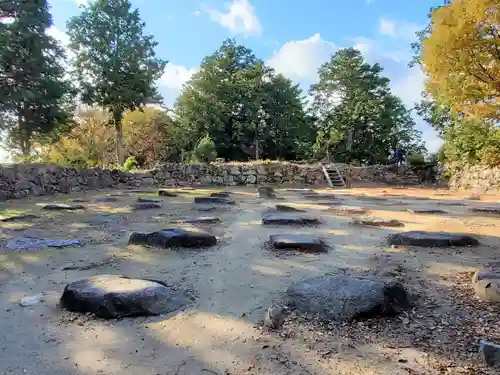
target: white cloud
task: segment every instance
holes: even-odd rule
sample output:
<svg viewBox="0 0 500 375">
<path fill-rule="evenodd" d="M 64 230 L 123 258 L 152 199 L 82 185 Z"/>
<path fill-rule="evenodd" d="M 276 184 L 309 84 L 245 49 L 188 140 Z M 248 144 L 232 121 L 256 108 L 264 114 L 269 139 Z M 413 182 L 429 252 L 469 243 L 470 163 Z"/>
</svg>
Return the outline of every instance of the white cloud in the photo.
<svg viewBox="0 0 500 375">
<path fill-rule="evenodd" d="M 162 76 L 159 83 L 171 89 L 176 89 L 180 90 L 183 84 L 191 78 L 193 74 L 197 73 L 198 68 L 193 68 L 189 69 L 183 66 L 174 64 L 172 63 L 168 63 Z"/>
<path fill-rule="evenodd" d="M 201 11 L 200 10 L 196 10 L 191 13 L 191 14 L 195 16 L 197 16 L 201 15 Z"/>
<path fill-rule="evenodd" d="M 290 41 L 286 43 L 267 61 L 268 65 L 275 69 L 276 71 L 285 75 L 293 79 L 300 79 L 309 81 L 317 79 L 317 72 L 322 63 L 328 60 L 338 48 L 332 43 L 322 39 L 318 32 L 311 37 L 306 39 Z"/>
<path fill-rule="evenodd" d="M 225 13 L 214 9 L 206 8 L 205 10 L 213 21 L 228 29 L 235 34 L 241 34 L 247 36 L 258 36 L 262 34 L 262 26 L 259 20 L 255 14 L 253 6 L 249 2 L 249 0 L 233 0 L 231 3 L 226 5 L 227 11 Z"/>
<path fill-rule="evenodd" d="M 46 34 L 52 37 L 57 40 L 65 47 L 69 42 L 69 38 L 68 34 L 60 30 L 56 27 L 52 26 L 46 30 Z"/>
<path fill-rule="evenodd" d="M 379 21 L 379 30 L 380 34 L 385 35 L 387 35 L 393 37 L 395 36 L 396 29 L 396 25 L 393 21 L 381 18 Z"/>
</svg>

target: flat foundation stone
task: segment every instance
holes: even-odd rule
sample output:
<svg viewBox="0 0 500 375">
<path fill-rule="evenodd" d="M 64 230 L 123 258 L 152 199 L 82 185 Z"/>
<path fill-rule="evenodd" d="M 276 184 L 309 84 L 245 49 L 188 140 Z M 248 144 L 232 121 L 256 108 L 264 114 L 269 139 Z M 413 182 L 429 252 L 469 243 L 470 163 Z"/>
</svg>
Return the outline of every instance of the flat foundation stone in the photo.
<svg viewBox="0 0 500 375">
<path fill-rule="evenodd" d="M 161 204 L 157 203 L 149 202 L 145 202 L 143 203 L 136 203 L 131 206 L 132 210 L 138 211 L 139 210 L 158 209 L 162 208 Z"/>
<path fill-rule="evenodd" d="M 162 201 L 162 200 L 154 198 L 146 197 L 138 197 L 137 200 L 137 202 L 142 203 L 161 203 Z"/>
<path fill-rule="evenodd" d="M 398 283 L 389 283 L 366 279 L 355 278 L 341 275 L 343 276 L 326 276 L 303 280 L 291 285 L 286 292 L 286 304 L 290 309 L 294 309 L 304 314 L 310 314 L 321 321 L 325 322 L 338 321 L 346 321 L 395 314 L 406 308 L 410 307 L 407 294 L 403 286 Z"/>
<path fill-rule="evenodd" d="M 447 212 L 443 210 L 439 209 L 409 209 L 408 212 L 416 214 L 446 214 Z"/>
<path fill-rule="evenodd" d="M 11 222 L 20 221 L 31 220 L 39 218 L 40 217 L 35 215 L 29 214 L 17 214 L 19 215 L 14 215 L 0 218 L 0 222 Z"/>
<path fill-rule="evenodd" d="M 388 220 L 366 217 L 368 218 L 357 218 L 352 220 L 351 224 L 358 225 L 368 226 L 379 227 L 403 227 L 404 225 L 405 224 L 397 220 L 391 219 L 393 220 Z"/>
<path fill-rule="evenodd" d="M 363 214 L 367 213 L 367 210 L 363 208 L 359 207 L 347 206 L 339 206 L 337 207 L 329 207 L 327 211 L 330 212 L 338 214 Z"/>
<path fill-rule="evenodd" d="M 42 209 L 46 210 L 57 211 L 62 210 L 66 210 L 70 211 L 77 210 L 85 209 L 86 208 L 84 205 L 76 204 L 71 204 L 73 205 L 67 204 L 46 204 L 42 206 Z"/>
<path fill-rule="evenodd" d="M 471 209 L 472 212 L 481 213 L 492 214 L 496 215 L 500 215 L 500 207 L 476 207 Z"/>
<path fill-rule="evenodd" d="M 119 199 L 115 196 L 106 196 L 104 197 L 99 197 L 95 198 L 95 201 L 98 202 L 117 202 L 118 200 Z"/>
<path fill-rule="evenodd" d="M 205 217 L 184 217 L 174 218 L 170 220 L 170 223 L 185 223 L 198 224 L 196 223 L 203 224 L 210 224 L 220 222 L 220 219 L 217 217 L 207 216 L 203 216 Z"/>
<path fill-rule="evenodd" d="M 129 244 L 133 244 L 150 246 L 163 248 L 176 247 L 194 248 L 195 247 L 207 247 L 216 245 L 217 241 L 215 236 L 205 232 L 187 229 L 177 228 L 168 228 L 150 233 L 138 233 L 136 232 L 131 235 L 129 239 Z"/>
<path fill-rule="evenodd" d="M 61 307 L 70 311 L 85 313 L 91 313 L 101 318 L 108 319 L 141 316 L 148 316 L 166 314 L 176 311 L 192 301 L 185 293 L 173 290 L 164 283 L 159 281 L 140 279 L 134 279 L 122 276 L 110 275 L 100 275 L 70 283 L 65 288 L 60 301 Z"/>
<path fill-rule="evenodd" d="M 179 195 L 175 193 L 167 190 L 159 190 L 158 194 L 159 196 L 172 197 L 176 197 Z"/>
<path fill-rule="evenodd" d="M 48 239 L 36 238 L 23 237 L 19 238 L 15 238 L 8 241 L 5 246 L 6 249 L 12 251 L 23 251 L 21 250 L 34 251 L 49 248 L 61 248 L 75 246 L 83 246 L 83 242 L 79 240 L 73 239 Z"/>
<path fill-rule="evenodd" d="M 210 196 L 208 197 L 195 197 L 194 199 L 194 203 L 201 204 L 207 204 L 226 205 L 235 205 L 235 201 L 222 197 L 216 197 Z"/>
<path fill-rule="evenodd" d="M 280 225 L 312 225 L 321 223 L 319 219 L 301 216 L 291 215 L 267 215 L 262 218 L 262 224 L 269 225 L 269 224 Z"/>
<path fill-rule="evenodd" d="M 337 199 L 337 196 L 333 194 L 326 194 L 311 193 L 307 194 L 303 194 L 303 196 L 305 199 L 318 200 L 333 200 Z"/>
<path fill-rule="evenodd" d="M 326 248 L 325 244 L 321 239 L 314 237 L 304 235 L 292 234 L 278 234 L 270 236 L 270 242 L 273 248 L 278 249 L 291 249 L 317 253 L 320 252 L 326 252 Z"/>
<path fill-rule="evenodd" d="M 388 235 L 388 245 L 418 246 L 425 247 L 431 247 L 474 246 L 479 244 L 478 240 L 470 235 L 440 232 L 411 231 L 407 232 Z"/>
<path fill-rule="evenodd" d="M 288 205 L 279 204 L 275 205 L 275 207 L 278 212 L 305 212 L 307 211 L 296 207 L 290 206 Z"/>
<path fill-rule="evenodd" d="M 229 198 L 230 197 L 230 193 L 228 192 L 214 192 L 213 194 L 212 192 L 210 196 L 213 197 Z"/>
</svg>

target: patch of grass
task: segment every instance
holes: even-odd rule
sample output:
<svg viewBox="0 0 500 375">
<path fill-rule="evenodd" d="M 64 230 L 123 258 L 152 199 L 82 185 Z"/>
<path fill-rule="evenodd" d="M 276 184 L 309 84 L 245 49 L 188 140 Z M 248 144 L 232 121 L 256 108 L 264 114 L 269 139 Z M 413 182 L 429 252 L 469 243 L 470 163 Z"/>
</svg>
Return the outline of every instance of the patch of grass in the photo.
<svg viewBox="0 0 500 375">
<path fill-rule="evenodd" d="M 5 209 L 1 210 L 0 208 L 0 218 L 4 218 L 13 216 L 18 215 L 25 214 L 29 211 L 25 210 L 13 209 Z"/>
</svg>

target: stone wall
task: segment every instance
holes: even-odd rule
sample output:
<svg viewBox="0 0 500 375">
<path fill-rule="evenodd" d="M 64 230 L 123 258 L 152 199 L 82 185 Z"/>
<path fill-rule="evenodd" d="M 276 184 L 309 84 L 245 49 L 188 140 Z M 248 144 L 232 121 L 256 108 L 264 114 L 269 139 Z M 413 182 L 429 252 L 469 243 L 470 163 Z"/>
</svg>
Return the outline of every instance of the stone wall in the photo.
<svg viewBox="0 0 500 375">
<path fill-rule="evenodd" d="M 483 166 L 479 166 L 466 166 L 458 169 L 451 167 L 449 169 L 454 171 L 449 181 L 449 187 L 454 190 L 471 190 L 479 192 L 500 191 L 500 166 L 492 168 L 487 168 Z"/>
<path fill-rule="evenodd" d="M 320 164 L 298 164 L 282 162 L 272 162 L 270 163 L 214 163 L 209 165 L 169 163 L 159 166 L 153 170 L 142 173 L 128 173 L 116 170 L 94 169 L 81 169 L 50 165 L 35 164 L 27 165 L 23 164 L 0 166 L 0 200 L 59 193 L 64 193 L 114 187 L 122 188 L 157 185 L 175 185 L 179 183 L 211 184 L 224 185 L 238 185 L 275 184 L 305 186 L 321 186 L 327 185 Z M 387 166 L 349 167 L 344 164 L 337 164 L 340 172 L 349 176 L 351 181 L 370 181 L 378 183 L 393 183 L 397 184 L 406 183 L 414 184 L 418 182 L 413 175 L 396 171 Z"/>
</svg>

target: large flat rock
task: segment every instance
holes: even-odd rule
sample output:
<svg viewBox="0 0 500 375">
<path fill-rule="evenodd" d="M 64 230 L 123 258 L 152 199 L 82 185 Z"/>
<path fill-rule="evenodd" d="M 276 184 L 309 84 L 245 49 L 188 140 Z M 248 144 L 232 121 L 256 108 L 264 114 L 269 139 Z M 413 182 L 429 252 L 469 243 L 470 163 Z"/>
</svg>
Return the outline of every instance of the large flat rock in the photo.
<svg viewBox="0 0 500 375">
<path fill-rule="evenodd" d="M 425 247 L 439 247 L 462 246 L 473 246 L 479 244 L 478 240 L 469 235 L 441 232 L 410 231 L 406 232 L 388 235 L 388 245 L 420 246 Z"/>
<path fill-rule="evenodd" d="M 132 210 L 138 211 L 141 210 L 158 209 L 162 208 L 161 204 L 160 203 L 148 202 L 139 202 L 132 205 L 131 206 Z"/>
<path fill-rule="evenodd" d="M 194 203 L 199 204 L 215 204 L 220 205 L 234 205 L 235 201 L 232 200 L 227 198 L 215 196 L 210 196 L 206 197 L 195 197 L 194 199 Z"/>
<path fill-rule="evenodd" d="M 39 250 L 49 248 L 60 248 L 76 246 L 83 246 L 83 242 L 79 240 L 75 239 L 50 239 L 40 238 L 22 237 L 10 239 L 6 244 L 5 248 L 10 251 L 35 250 Z"/>
<path fill-rule="evenodd" d="M 368 213 L 366 209 L 361 207 L 347 206 L 337 206 L 339 207 L 333 206 L 328 206 L 330 207 L 326 210 L 329 212 L 343 215 L 346 214 L 363 214 Z"/>
<path fill-rule="evenodd" d="M 325 244 L 322 240 L 318 238 L 305 235 L 293 234 L 276 234 L 270 236 L 270 242 L 273 248 L 278 249 L 292 249 L 305 251 L 310 252 L 325 252 L 326 248 Z"/>
<path fill-rule="evenodd" d="M 402 222 L 394 219 L 384 219 L 368 217 L 363 217 L 361 218 L 357 218 L 352 220 L 351 224 L 356 225 L 368 226 L 379 227 L 402 227 L 405 225 Z"/>
<path fill-rule="evenodd" d="M 293 206 L 281 204 L 278 204 L 274 206 L 278 212 L 307 212 L 303 209 L 301 209 Z"/>
<path fill-rule="evenodd" d="M 407 293 L 401 284 L 355 278 L 348 276 L 324 276 L 301 281 L 291 285 L 286 292 L 286 304 L 289 308 L 294 309 L 304 314 L 311 314 L 323 322 L 339 321 L 347 321 L 360 318 L 369 318 L 378 316 L 395 314 L 408 307 L 409 303 Z"/>
<path fill-rule="evenodd" d="M 138 203 L 161 203 L 162 201 L 163 200 L 149 197 L 138 197 L 137 200 Z"/>
<path fill-rule="evenodd" d="M 265 215 L 262 219 L 262 223 L 267 225 L 271 224 L 278 225 L 310 225 L 319 224 L 320 220 L 316 218 L 306 217 L 308 216 L 290 215 Z"/>
<path fill-rule="evenodd" d="M 337 198 L 337 196 L 333 194 L 323 194 L 313 193 L 309 193 L 307 194 L 303 194 L 303 196 L 305 199 L 316 200 L 336 200 Z"/>
<path fill-rule="evenodd" d="M 70 283 L 65 288 L 60 301 L 63 308 L 74 312 L 91 313 L 105 319 L 139 316 L 145 316 L 165 314 L 174 312 L 192 301 L 185 293 L 172 290 L 163 283 L 158 281 L 139 279 L 133 279 L 121 276 L 111 275 L 100 275 Z"/>
<path fill-rule="evenodd" d="M 220 220 L 218 217 L 208 216 L 203 216 L 199 217 L 180 217 L 172 218 L 169 223 L 177 223 L 179 224 L 183 223 L 196 224 L 210 224 L 220 222 Z"/>
<path fill-rule="evenodd" d="M 427 208 L 416 208 L 414 209 L 409 209 L 408 212 L 415 214 L 446 214 L 447 212 L 443 210 L 439 209 Z"/>
<path fill-rule="evenodd" d="M 129 239 L 129 244 L 134 244 L 151 246 L 164 248 L 173 247 L 185 247 L 189 248 L 198 247 L 207 247 L 215 245 L 217 241 L 216 237 L 206 232 L 188 229 L 176 228 L 169 228 L 150 233 L 138 233 L 136 232 L 131 235 Z"/>
<path fill-rule="evenodd" d="M 177 197 L 178 195 L 179 194 L 166 190 L 159 190 L 158 194 L 159 196 L 172 197 Z"/>
<path fill-rule="evenodd" d="M 65 210 L 69 211 L 85 209 L 86 208 L 84 205 L 78 204 L 69 204 L 55 203 L 53 204 L 48 204 L 42 205 L 42 209 L 46 210 L 55 211 Z"/>
<path fill-rule="evenodd" d="M 36 219 L 40 218 L 38 216 L 31 214 L 19 214 L 10 216 L 4 217 L 0 217 L 0 222 L 10 222 L 23 221 L 27 221 Z"/>
<path fill-rule="evenodd" d="M 230 193 L 229 192 L 221 191 L 222 192 L 217 192 L 211 193 L 211 195 L 209 196 L 214 197 L 228 198 L 230 197 Z"/>
</svg>

